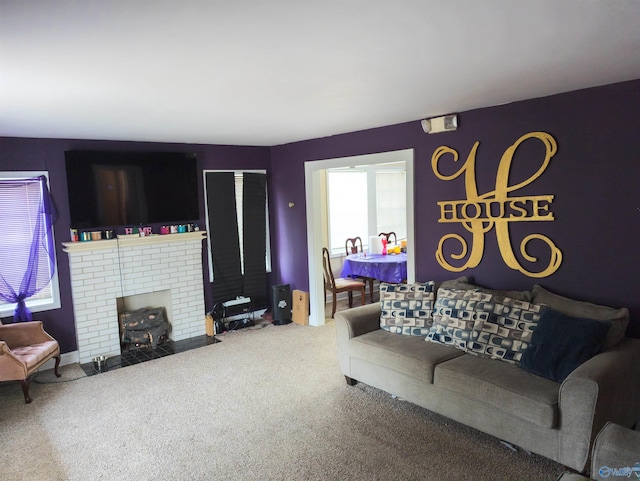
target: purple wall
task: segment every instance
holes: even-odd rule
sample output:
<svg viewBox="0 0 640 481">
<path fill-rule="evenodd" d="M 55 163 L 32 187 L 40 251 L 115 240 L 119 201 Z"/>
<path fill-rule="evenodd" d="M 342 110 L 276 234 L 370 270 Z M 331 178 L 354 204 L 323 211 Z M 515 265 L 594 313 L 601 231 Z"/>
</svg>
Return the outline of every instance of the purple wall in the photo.
<svg viewBox="0 0 640 481">
<path fill-rule="evenodd" d="M 61 296 L 61 309 L 38 313 L 34 317 L 43 321 L 48 332 L 60 341 L 62 353 L 76 350 L 76 340 L 70 283 L 68 256 L 62 250 L 61 242 L 69 242 L 69 216 L 64 151 L 76 149 L 95 150 L 128 150 L 193 152 L 197 154 L 199 169 L 269 169 L 269 148 L 263 147 L 217 146 L 210 145 L 99 141 L 51 139 L 0 138 L 0 170 L 45 170 L 49 172 L 50 189 L 59 212 L 59 218 L 54 227 Z M 205 287 L 205 307 L 210 308 L 213 302 L 207 273 L 206 246 L 203 250 L 203 259 Z M 202 176 L 199 185 L 200 209 L 200 227 L 205 227 Z M 11 318 L 2 320 L 9 322 Z"/>
<path fill-rule="evenodd" d="M 415 198 L 416 276 L 418 280 L 442 280 L 464 274 L 473 278 L 479 284 L 494 288 L 529 289 L 536 283 L 562 295 L 616 307 L 627 306 L 631 311 L 633 322 L 627 334 L 640 338 L 640 297 L 636 278 L 640 261 L 640 109 L 640 80 L 628 82 L 489 108 L 460 113 L 458 131 L 430 135 L 424 134 L 418 121 L 268 148 L 182 144 L 44 139 L 0 138 L 0 170 L 49 170 L 51 190 L 60 212 L 55 231 L 62 300 L 61 309 L 38 314 L 50 332 L 60 341 L 63 353 L 73 351 L 76 347 L 67 255 L 62 252 L 60 243 L 69 240 L 69 221 L 63 151 L 71 149 L 171 150 L 197 153 L 201 169 L 268 169 L 272 227 L 273 284 L 291 284 L 292 289 L 308 290 L 308 284 L 304 161 L 317 160 L 411 148 L 415 150 Z M 479 193 L 494 190 L 497 165 L 505 149 L 523 135 L 534 130 L 551 133 L 558 145 L 558 151 L 541 177 L 513 195 L 555 195 L 550 211 L 555 215 L 555 222 L 522 223 L 511 227 L 512 246 L 515 250 L 524 236 L 533 232 L 547 235 L 563 252 L 563 262 L 558 271 L 547 278 L 533 279 L 506 267 L 498 249 L 494 230 L 486 235 L 483 260 L 478 267 L 457 274 L 443 270 L 434 257 L 439 239 L 447 233 L 465 233 L 459 225 L 438 223 L 438 201 L 465 199 L 465 190 L 461 179 L 445 182 L 436 178 L 431 169 L 431 157 L 437 146 L 446 145 L 457 150 L 463 163 L 475 141 L 480 142 L 476 160 L 476 176 Z M 527 179 L 540 164 L 542 148 L 531 140 L 517 150 L 509 184 Z M 210 284 L 205 282 L 205 305 L 211 305 Z M 549 253 L 533 251 L 546 263 Z M 201 225 L 204 214 L 201 201 Z"/>
<path fill-rule="evenodd" d="M 628 334 L 640 338 L 640 298 L 637 277 L 640 264 L 640 109 L 640 80 L 628 82 L 460 113 L 458 131 L 430 135 L 424 134 L 418 121 L 375 129 L 273 147 L 271 151 L 272 188 L 280 256 L 273 269 L 279 274 L 277 282 L 292 284 L 292 288 L 308 290 L 308 283 L 304 167 L 304 161 L 325 159 L 410 148 L 415 150 L 415 198 L 416 276 L 418 280 L 441 280 L 465 274 L 486 287 L 513 289 L 529 289 L 536 283 L 556 293 L 578 299 L 619 307 L 626 306 L 631 310 L 632 322 Z M 550 238 L 563 253 L 562 266 L 549 277 L 534 279 L 506 266 L 498 249 L 494 229 L 486 235 L 484 255 L 478 267 L 457 274 L 447 271 L 438 264 L 434 255 L 441 237 L 449 233 L 465 234 L 460 224 L 439 224 L 438 201 L 466 198 L 462 177 L 452 181 L 440 181 L 431 170 L 431 157 L 437 146 L 446 145 L 458 150 L 462 165 L 475 141 L 480 142 L 476 158 L 476 181 L 480 194 L 494 189 L 497 167 L 505 150 L 523 135 L 533 131 L 549 132 L 557 142 L 558 150 L 545 172 L 531 184 L 509 195 L 555 195 L 551 208 L 556 221 L 512 223 L 510 229 L 513 249 L 517 250 L 522 239 L 530 233 L 540 233 Z M 509 184 L 518 183 L 531 176 L 541 163 L 543 150 L 539 141 L 528 141 L 516 151 Z M 545 265 L 549 258 L 548 250 L 531 247 Z M 287 207 L 289 200 L 295 202 L 293 210 Z M 443 157 L 442 170 L 450 163 Z"/>
</svg>

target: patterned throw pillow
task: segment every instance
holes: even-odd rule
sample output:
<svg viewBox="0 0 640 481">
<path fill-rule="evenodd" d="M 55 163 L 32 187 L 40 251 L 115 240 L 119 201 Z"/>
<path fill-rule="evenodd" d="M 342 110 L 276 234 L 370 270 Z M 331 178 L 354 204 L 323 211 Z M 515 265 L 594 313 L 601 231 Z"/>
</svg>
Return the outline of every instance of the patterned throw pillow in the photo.
<svg viewBox="0 0 640 481">
<path fill-rule="evenodd" d="M 434 306 L 433 323 L 426 340 L 451 345 L 466 352 L 483 357 L 502 360 L 512 363 L 519 363 L 523 353 L 529 345 L 533 331 L 545 307 L 525 301 L 513 299 L 481 290 L 440 289 Z"/>
<path fill-rule="evenodd" d="M 473 332 L 477 316 L 475 310 L 476 304 L 489 298 L 491 294 L 484 294 L 477 290 L 464 290 L 439 288 L 437 294 L 437 298 L 434 305 L 433 322 L 425 340 L 453 346 L 464 351 L 468 351 L 467 344 L 473 340 Z"/>
<path fill-rule="evenodd" d="M 405 284 L 395 284 L 381 283 L 380 288 L 381 311 L 380 322 L 380 327 L 393 333 L 409 335 L 425 336 L 429 331 L 432 321 L 433 304 L 435 295 L 433 281 L 423 283 Z"/>
</svg>

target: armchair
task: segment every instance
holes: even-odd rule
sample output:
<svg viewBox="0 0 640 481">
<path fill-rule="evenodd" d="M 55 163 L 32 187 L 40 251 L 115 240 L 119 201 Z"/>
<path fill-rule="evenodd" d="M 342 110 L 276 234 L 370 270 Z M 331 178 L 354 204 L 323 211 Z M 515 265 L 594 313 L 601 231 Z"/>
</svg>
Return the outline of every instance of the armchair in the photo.
<svg viewBox="0 0 640 481">
<path fill-rule="evenodd" d="M 57 377 L 62 376 L 58 371 L 61 358 L 59 344 L 54 338 L 44 331 L 41 320 L 4 325 L 0 323 L 0 382 L 9 381 L 18 381 L 21 385 L 26 403 L 30 403 L 32 400 L 29 394 L 29 388 L 32 374 L 50 359 L 55 357 L 55 365 L 54 372 Z"/>
</svg>

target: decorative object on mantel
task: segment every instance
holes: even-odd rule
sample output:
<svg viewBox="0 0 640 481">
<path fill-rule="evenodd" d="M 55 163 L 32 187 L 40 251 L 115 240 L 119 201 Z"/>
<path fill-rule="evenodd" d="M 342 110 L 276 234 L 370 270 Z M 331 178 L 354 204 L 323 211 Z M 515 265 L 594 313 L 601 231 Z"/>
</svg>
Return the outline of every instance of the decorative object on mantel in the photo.
<svg viewBox="0 0 640 481">
<path fill-rule="evenodd" d="M 518 271 L 529 277 L 540 278 L 550 276 L 560 267 L 562 260 L 562 252 L 549 238 L 541 234 L 534 233 L 525 237 L 520 244 L 520 254 L 528 262 L 537 263 L 538 259 L 527 252 L 527 244 L 534 239 L 546 244 L 550 251 L 550 257 L 547 266 L 536 272 L 529 270 L 521 265 L 512 248 L 509 230 L 509 222 L 554 221 L 554 214 L 548 210 L 555 196 L 551 195 L 509 197 L 509 193 L 516 191 L 530 184 L 543 174 L 557 150 L 556 140 L 550 134 L 543 132 L 531 132 L 522 136 L 512 145 L 506 149 L 499 163 L 496 178 L 495 190 L 480 194 L 478 190 L 475 175 L 476 152 L 480 142 L 474 144 L 465 163 L 451 175 L 442 174 L 439 169 L 439 161 L 445 154 L 450 154 L 453 161 L 458 161 L 458 151 L 446 146 L 440 146 L 434 151 L 431 161 L 432 170 L 438 179 L 448 181 L 464 176 L 466 199 L 460 200 L 438 202 L 440 213 L 439 223 L 460 223 L 472 236 L 471 251 L 466 262 L 460 265 L 452 265 L 445 258 L 444 244 L 448 240 L 455 240 L 460 245 L 460 252 L 450 252 L 448 256 L 457 261 L 467 256 L 468 248 L 466 240 L 460 235 L 455 233 L 447 234 L 440 239 L 436 253 L 436 259 L 441 266 L 448 271 L 459 272 L 478 266 L 482 259 L 486 234 L 495 227 L 498 246 L 504 261 L 511 269 Z M 516 150 L 525 140 L 536 139 L 542 142 L 545 150 L 545 155 L 539 168 L 527 179 L 515 185 L 509 185 L 509 175 Z"/>
<path fill-rule="evenodd" d="M 104 239 L 98 242 L 63 242 L 62 245 L 65 253 L 88 250 L 107 249 L 119 246 L 137 246 L 149 244 L 184 241 L 187 240 L 204 239 L 207 235 L 207 231 L 195 231 L 180 234 L 154 235 L 144 237 L 140 237 L 139 234 L 125 235 L 118 235 L 117 238 L 108 240 Z"/>
</svg>

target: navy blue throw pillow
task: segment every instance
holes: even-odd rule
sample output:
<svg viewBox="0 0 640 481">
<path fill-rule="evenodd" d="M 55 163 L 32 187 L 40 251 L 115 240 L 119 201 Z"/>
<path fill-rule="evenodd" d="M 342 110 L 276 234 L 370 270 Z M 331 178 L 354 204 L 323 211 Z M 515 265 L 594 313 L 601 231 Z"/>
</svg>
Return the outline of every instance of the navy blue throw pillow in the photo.
<svg viewBox="0 0 640 481">
<path fill-rule="evenodd" d="M 548 309 L 543 312 L 533 333 L 531 342 L 528 348 L 523 352 L 520 367 L 525 370 L 560 383 L 575 369 L 600 351 L 611 322 L 571 317 L 553 310 Z"/>
</svg>

